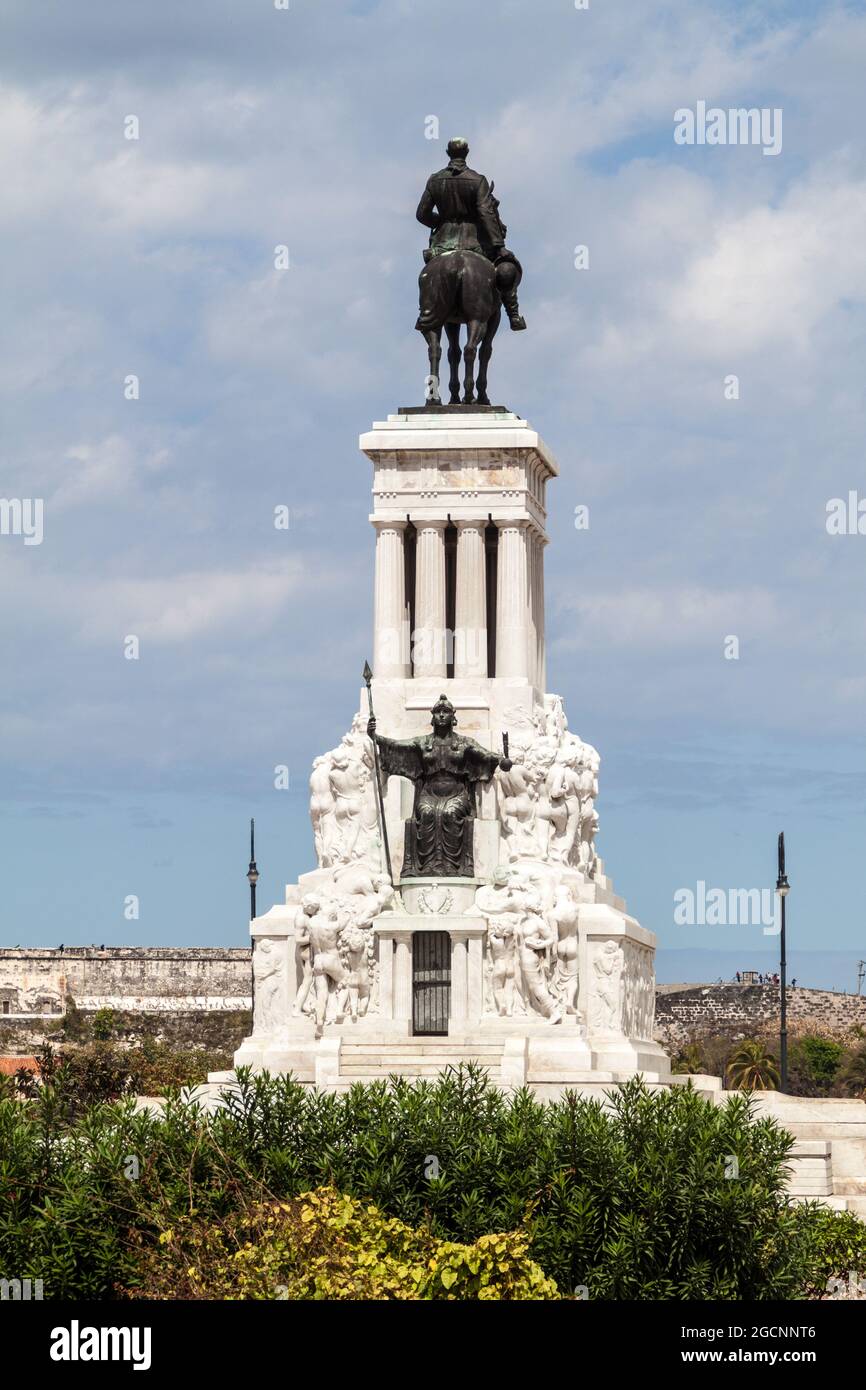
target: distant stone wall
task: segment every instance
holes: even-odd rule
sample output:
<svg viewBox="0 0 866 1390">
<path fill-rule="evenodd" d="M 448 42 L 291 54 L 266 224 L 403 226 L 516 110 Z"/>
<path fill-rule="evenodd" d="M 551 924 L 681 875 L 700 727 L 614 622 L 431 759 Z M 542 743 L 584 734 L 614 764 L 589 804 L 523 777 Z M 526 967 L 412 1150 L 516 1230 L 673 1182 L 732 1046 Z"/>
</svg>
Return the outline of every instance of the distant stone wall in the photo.
<svg viewBox="0 0 866 1390">
<path fill-rule="evenodd" d="M 81 1010 L 111 1008 L 117 1011 L 156 1012 L 245 1010 L 251 1007 L 251 952 L 249 948 L 202 948 L 70 947 L 63 950 L 36 948 L 0 948 L 0 1017 L 62 1014 L 69 996 Z"/>
<path fill-rule="evenodd" d="M 0 1023 L 22 1025 L 21 1045 L 38 1035 L 41 1019 L 62 1016 L 68 997 L 85 1013 L 106 1007 L 139 1020 L 129 1031 L 136 1035 L 149 1017 L 160 1036 L 215 1036 L 221 1030 L 219 1015 L 239 1016 L 252 1008 L 250 948 L 71 947 L 64 949 L 0 948 Z M 702 1034 L 748 1035 L 778 1026 L 778 987 L 766 985 L 707 984 L 657 987 L 655 1036 L 669 1051 Z M 866 997 L 798 987 L 788 990 L 788 1022 L 792 1033 L 814 1030 L 833 1036 L 846 1036 L 854 1024 L 866 1025 Z M 193 1021 L 206 1015 L 215 1016 L 212 1026 Z"/>
<path fill-rule="evenodd" d="M 779 1027 L 779 987 L 774 986 L 724 984 L 692 986 L 664 986 L 657 990 L 655 1037 L 669 1050 L 702 1035 L 748 1035 Z M 830 1036 L 845 1036 L 857 1024 L 866 1027 L 866 997 L 798 987 L 787 990 L 788 1027 L 793 1034 L 814 1031 Z"/>
</svg>

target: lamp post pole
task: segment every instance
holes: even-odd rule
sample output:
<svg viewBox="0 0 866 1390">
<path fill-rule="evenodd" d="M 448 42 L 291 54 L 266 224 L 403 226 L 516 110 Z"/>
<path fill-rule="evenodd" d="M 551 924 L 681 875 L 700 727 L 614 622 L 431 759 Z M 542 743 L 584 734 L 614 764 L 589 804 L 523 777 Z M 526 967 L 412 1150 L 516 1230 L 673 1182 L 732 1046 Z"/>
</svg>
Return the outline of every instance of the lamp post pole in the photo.
<svg viewBox="0 0 866 1390">
<path fill-rule="evenodd" d="M 782 1092 L 787 1093 L 788 1071 L 787 1042 L 786 959 L 786 899 L 789 892 L 789 884 L 785 869 L 785 853 L 784 832 L 778 836 L 778 868 L 776 891 L 779 896 L 781 905 L 780 966 L 780 1083 Z"/>
<path fill-rule="evenodd" d="M 254 829 L 254 819 L 250 821 L 250 861 L 247 876 L 250 888 L 250 921 L 254 920 L 256 916 L 256 887 L 259 877 L 255 860 Z"/>
</svg>

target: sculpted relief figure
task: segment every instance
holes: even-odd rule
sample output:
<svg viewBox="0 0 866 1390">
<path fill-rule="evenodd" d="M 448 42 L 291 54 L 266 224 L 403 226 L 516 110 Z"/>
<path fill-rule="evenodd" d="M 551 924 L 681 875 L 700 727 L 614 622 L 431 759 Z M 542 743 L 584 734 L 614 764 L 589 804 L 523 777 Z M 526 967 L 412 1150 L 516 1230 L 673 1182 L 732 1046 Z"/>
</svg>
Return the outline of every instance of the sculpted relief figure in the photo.
<svg viewBox="0 0 866 1390">
<path fill-rule="evenodd" d="M 253 966 L 255 993 L 255 1011 L 254 1028 L 257 1033 L 272 1033 L 284 1022 L 281 1007 L 283 984 L 283 969 L 285 961 L 285 944 L 281 940 L 264 937 L 256 942 L 253 954 Z"/>
<path fill-rule="evenodd" d="M 595 836 L 599 822 L 595 806 L 599 760 L 597 751 L 569 732 L 560 696 L 545 696 L 545 709 L 538 709 L 530 716 L 524 711 L 514 710 L 513 765 L 511 772 L 498 780 L 500 822 L 510 863 L 528 859 L 577 867 L 590 879 L 596 871 Z"/>
<path fill-rule="evenodd" d="M 518 929 L 518 948 L 526 1002 L 552 1024 L 560 1023 L 563 1016 L 563 1009 L 549 988 L 552 954 L 556 944 L 555 928 L 539 913 L 533 912 L 526 916 Z"/>
<path fill-rule="evenodd" d="M 514 750 L 512 766 L 497 782 L 497 789 L 500 818 L 510 860 L 514 862 L 521 858 L 535 858 L 538 853 L 537 825 L 538 779 L 524 749 L 518 747 Z"/>
<path fill-rule="evenodd" d="M 549 911 L 548 916 L 556 932 L 556 965 L 553 979 L 552 990 L 567 1014 L 576 1015 L 578 995 L 578 905 L 568 888 L 562 884 L 557 887 L 554 905 Z"/>
<path fill-rule="evenodd" d="M 326 1023 L 342 1021 L 347 1009 L 355 1019 L 374 1010 L 374 988 L 376 977 L 372 923 L 379 913 L 393 903 L 394 893 L 387 876 L 363 863 L 354 863 L 335 870 L 332 883 L 304 896 L 295 916 L 295 950 L 301 976 L 293 1009 L 294 1016 L 310 1014 L 315 1018 L 318 1036 Z"/>
<path fill-rule="evenodd" d="M 326 1020 L 330 996 L 335 996 L 334 1022 L 342 1023 L 344 1014 L 344 984 L 345 970 L 338 946 L 341 927 L 337 905 L 316 893 L 305 894 L 296 914 L 295 925 L 295 941 L 299 947 L 309 946 L 311 956 L 314 998 L 314 1012 L 317 1037 L 321 1036 Z"/>
<path fill-rule="evenodd" d="M 392 905 L 394 898 L 394 890 L 386 874 L 363 863 L 355 863 L 335 870 L 333 884 L 327 891 L 328 897 L 340 906 L 341 922 L 364 928 L 369 927 L 378 914 Z"/>
<path fill-rule="evenodd" d="M 357 926 L 350 925 L 342 929 L 339 940 L 340 953 L 344 968 L 344 981 L 349 1011 L 353 1020 L 366 1015 L 369 1006 L 371 990 L 373 937 L 371 933 Z"/>
<path fill-rule="evenodd" d="M 510 1017 L 514 1014 L 517 977 L 516 935 L 524 910 L 524 899 L 510 887 L 508 871 L 497 868 L 492 884 L 480 887 L 475 894 L 475 912 L 485 917 L 487 924 L 487 949 L 495 1011 L 501 1016 Z"/>
<path fill-rule="evenodd" d="M 581 796 L 580 775 L 576 765 L 577 754 L 571 746 L 567 745 L 558 751 L 547 777 L 547 799 L 551 831 L 548 847 L 548 857 L 555 862 L 570 864 L 579 835 L 581 820 Z"/>
<path fill-rule="evenodd" d="M 363 731 L 361 716 L 356 715 L 352 728 L 343 738 L 339 746 L 315 760 L 310 781 L 310 811 L 319 866 L 324 868 L 356 862 L 365 862 L 377 868 L 380 862 L 379 835 L 371 750 Z"/>
<path fill-rule="evenodd" d="M 531 884 L 513 871 L 500 869 L 495 872 L 493 884 L 478 888 L 475 899 L 475 911 L 487 919 L 488 927 L 487 945 L 496 1011 L 503 1016 L 511 1016 L 516 1010 L 522 1014 L 537 1013 L 554 1024 L 561 1021 L 563 1011 L 549 987 L 553 951 L 556 945 L 556 927 L 546 919 L 541 896 Z"/>
<path fill-rule="evenodd" d="M 595 950 L 592 969 L 592 995 L 590 1009 L 592 1023 L 595 1028 L 606 1031 L 620 1031 L 622 1026 L 622 980 L 624 961 L 622 948 L 612 938 Z"/>
<path fill-rule="evenodd" d="M 514 1013 L 516 976 L 515 923 L 505 915 L 499 918 L 494 917 L 489 920 L 487 931 L 487 944 L 491 966 L 491 979 L 493 998 L 496 1012 L 503 1017 L 512 1017 Z"/>
</svg>

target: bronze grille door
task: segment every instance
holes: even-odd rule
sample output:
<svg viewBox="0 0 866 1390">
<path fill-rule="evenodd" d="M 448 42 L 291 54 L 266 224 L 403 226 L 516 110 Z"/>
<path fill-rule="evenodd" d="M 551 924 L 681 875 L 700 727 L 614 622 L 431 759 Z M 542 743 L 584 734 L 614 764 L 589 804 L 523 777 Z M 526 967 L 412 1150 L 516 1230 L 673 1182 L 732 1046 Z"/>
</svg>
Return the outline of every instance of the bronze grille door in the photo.
<svg viewBox="0 0 866 1390">
<path fill-rule="evenodd" d="M 415 932 L 412 937 L 413 949 L 413 1034 L 418 1035 L 447 1035 L 450 1009 L 450 938 L 447 932 Z"/>
</svg>

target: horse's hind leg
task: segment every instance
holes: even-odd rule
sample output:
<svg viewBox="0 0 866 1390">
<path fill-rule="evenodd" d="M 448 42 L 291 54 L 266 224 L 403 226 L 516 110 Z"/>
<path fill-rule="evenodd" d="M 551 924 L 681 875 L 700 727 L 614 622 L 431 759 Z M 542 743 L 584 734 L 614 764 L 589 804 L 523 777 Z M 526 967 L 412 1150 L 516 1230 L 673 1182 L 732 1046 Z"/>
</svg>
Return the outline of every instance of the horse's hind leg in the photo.
<svg viewBox="0 0 866 1390">
<path fill-rule="evenodd" d="M 429 363 L 429 374 L 425 383 L 425 399 L 435 404 L 441 404 L 441 399 L 439 391 L 439 368 L 441 356 L 441 329 L 429 329 L 424 334 L 427 342 Z"/>
<path fill-rule="evenodd" d="M 467 340 L 463 351 L 464 365 L 464 390 L 463 403 L 470 404 L 475 401 L 474 382 L 474 375 L 476 355 L 478 348 L 487 326 L 486 320 L 473 320 L 468 321 L 467 328 Z"/>
<path fill-rule="evenodd" d="M 487 391 L 487 380 L 488 368 L 493 348 L 493 341 L 501 319 L 501 311 L 497 310 L 488 322 L 486 330 L 479 349 L 479 365 L 477 383 L 477 398 L 478 404 L 489 405 L 490 403 Z"/>
<path fill-rule="evenodd" d="M 461 353 L 459 343 L 460 325 L 455 323 L 446 323 L 445 328 L 448 344 L 448 359 L 450 371 L 450 379 L 449 383 L 451 404 L 457 404 L 460 400 L 460 391 L 459 368 Z"/>
</svg>

